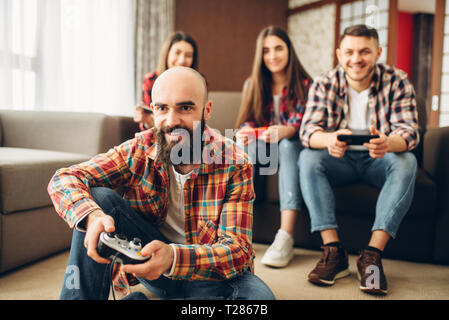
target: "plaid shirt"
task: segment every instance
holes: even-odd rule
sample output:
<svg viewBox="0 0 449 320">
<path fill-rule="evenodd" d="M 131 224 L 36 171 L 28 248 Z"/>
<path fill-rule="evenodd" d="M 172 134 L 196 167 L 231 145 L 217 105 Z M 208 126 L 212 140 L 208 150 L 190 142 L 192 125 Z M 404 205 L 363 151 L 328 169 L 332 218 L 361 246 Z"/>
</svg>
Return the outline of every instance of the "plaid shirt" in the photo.
<svg viewBox="0 0 449 320">
<path fill-rule="evenodd" d="M 284 87 L 282 93 L 280 109 L 279 108 L 280 124 L 283 125 L 289 125 L 294 127 L 297 132 L 300 128 L 305 108 L 306 102 L 298 100 L 293 101 L 293 105 L 295 110 L 294 112 L 290 111 L 287 106 L 288 99 L 287 98 L 287 87 Z M 274 125 L 275 113 L 273 101 L 271 99 L 271 102 L 263 108 L 264 123 L 258 126 L 269 126 Z M 255 128 L 256 126 L 255 117 L 252 115 L 239 127 L 248 126 Z M 250 79 L 247 79 L 244 84 L 243 92 L 245 93 L 249 87 Z M 304 87 L 306 92 L 309 90 L 310 82 L 307 78 L 304 82 Z"/>
<path fill-rule="evenodd" d="M 254 195 L 252 180 L 253 169 L 245 154 L 237 148 L 234 142 L 206 128 L 205 133 L 205 152 L 215 155 L 195 169 L 190 179 L 186 181 L 183 191 L 185 202 L 184 208 L 186 244 L 174 244 L 177 258 L 171 278 L 192 280 L 205 279 L 216 280 L 230 278 L 246 270 L 254 270 L 254 252 L 252 246 L 253 203 Z M 72 227 L 92 211 L 99 208 L 89 193 L 89 187 L 102 186 L 112 188 L 125 187 L 124 200 L 135 210 L 143 214 L 155 225 L 162 223 L 166 218 L 169 195 L 169 172 L 156 157 L 156 145 L 153 129 L 138 133 L 134 139 L 127 141 L 103 154 L 98 155 L 86 162 L 58 170 L 53 177 L 48 187 L 48 191 L 58 214 Z"/>
<path fill-rule="evenodd" d="M 159 74 L 156 70 L 155 72 L 148 73 L 145 77 L 142 86 L 142 103 L 147 106 L 150 107 L 151 101 L 151 93 L 154 83 L 156 80 Z"/>
<path fill-rule="evenodd" d="M 383 64 L 376 64 L 370 90 L 368 102 L 369 124 L 374 126 L 378 130 L 386 135 L 396 134 L 400 136 L 406 141 L 408 150 L 414 149 L 419 144 L 419 130 L 414 88 L 403 71 Z M 348 98 L 348 87 L 343 68 L 337 67 L 326 74 L 316 78 L 309 91 L 309 95 L 300 135 L 304 147 L 310 147 L 310 137 L 317 130 L 331 132 L 341 129 L 348 128 L 349 111 Z"/>
</svg>

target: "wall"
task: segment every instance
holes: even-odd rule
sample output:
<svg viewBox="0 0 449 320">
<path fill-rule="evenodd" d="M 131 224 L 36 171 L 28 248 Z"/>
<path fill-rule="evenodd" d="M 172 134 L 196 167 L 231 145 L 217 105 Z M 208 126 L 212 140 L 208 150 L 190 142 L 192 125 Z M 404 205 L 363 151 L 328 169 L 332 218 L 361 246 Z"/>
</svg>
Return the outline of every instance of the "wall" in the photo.
<svg viewBox="0 0 449 320">
<path fill-rule="evenodd" d="M 411 77 L 412 65 L 413 39 L 413 14 L 399 11 L 398 13 L 397 28 L 397 44 L 396 63 L 396 67 L 406 72 Z"/>
<path fill-rule="evenodd" d="M 275 24 L 287 30 L 287 20 L 288 0 L 176 0 L 175 19 L 175 30 L 183 30 L 194 37 L 199 47 L 199 69 L 207 78 L 210 91 L 241 91 L 244 80 L 250 75 L 257 35 L 262 28 L 270 24 Z"/>
<path fill-rule="evenodd" d="M 331 4 L 322 6 L 318 8 L 305 11 L 290 16 L 288 20 L 288 31 L 300 60 L 304 67 L 311 76 L 315 77 L 333 68 L 334 50 L 335 11 L 336 7 L 335 4 Z M 291 0 L 290 6 L 299 2 Z"/>
</svg>

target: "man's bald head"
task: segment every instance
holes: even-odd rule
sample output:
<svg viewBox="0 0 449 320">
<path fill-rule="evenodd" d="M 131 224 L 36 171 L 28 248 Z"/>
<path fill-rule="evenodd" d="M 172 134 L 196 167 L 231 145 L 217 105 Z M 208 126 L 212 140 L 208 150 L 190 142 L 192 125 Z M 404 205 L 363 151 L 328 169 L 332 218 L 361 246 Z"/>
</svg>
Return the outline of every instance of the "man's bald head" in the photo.
<svg viewBox="0 0 449 320">
<path fill-rule="evenodd" d="M 204 106 L 206 104 L 208 97 L 207 86 L 206 82 L 204 78 L 199 72 L 194 69 L 187 67 L 177 66 L 169 69 L 165 71 L 157 77 L 152 89 L 152 100 L 157 99 L 158 90 L 162 87 L 168 86 L 171 87 L 171 90 L 179 90 L 181 85 L 182 87 L 189 86 L 191 90 L 199 90 L 197 93 L 203 97 L 202 101 Z"/>
</svg>

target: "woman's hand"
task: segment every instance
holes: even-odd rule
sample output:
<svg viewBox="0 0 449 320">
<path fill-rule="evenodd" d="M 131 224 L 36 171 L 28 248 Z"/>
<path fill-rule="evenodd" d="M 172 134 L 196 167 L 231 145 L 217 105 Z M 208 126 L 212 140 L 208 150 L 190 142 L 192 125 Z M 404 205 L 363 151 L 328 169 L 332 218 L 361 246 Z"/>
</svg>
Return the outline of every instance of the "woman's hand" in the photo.
<svg viewBox="0 0 449 320">
<path fill-rule="evenodd" d="M 245 126 L 238 130 L 236 134 L 237 144 L 241 145 L 246 146 L 256 139 L 256 135 L 254 128 L 249 126 Z"/>
<path fill-rule="evenodd" d="M 290 138 L 294 135 L 296 131 L 294 127 L 293 126 L 277 125 L 273 125 L 269 127 L 268 128 L 268 129 L 259 136 L 260 139 L 268 143 L 277 143 L 281 140 L 285 138 Z"/>
</svg>

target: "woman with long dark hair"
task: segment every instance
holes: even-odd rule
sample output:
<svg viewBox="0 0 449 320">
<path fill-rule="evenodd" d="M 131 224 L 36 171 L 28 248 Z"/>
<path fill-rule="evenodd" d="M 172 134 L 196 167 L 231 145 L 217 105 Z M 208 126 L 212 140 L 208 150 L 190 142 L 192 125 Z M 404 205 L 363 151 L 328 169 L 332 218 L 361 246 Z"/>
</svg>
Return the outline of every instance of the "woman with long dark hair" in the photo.
<svg viewBox="0 0 449 320">
<path fill-rule="evenodd" d="M 239 115 L 236 123 L 237 133 L 237 141 L 244 147 L 255 166 L 256 192 L 256 198 L 263 196 L 262 192 L 257 190 L 262 184 L 257 181 L 264 174 L 261 158 L 266 157 L 265 153 L 267 149 L 271 150 L 268 158 L 272 161 L 278 158 L 279 168 L 279 191 L 281 218 L 281 224 L 273 243 L 266 252 L 261 262 L 267 265 L 277 267 L 285 267 L 293 257 L 293 236 L 296 217 L 302 205 L 302 201 L 299 184 L 299 169 L 297 163 L 302 146 L 299 140 L 298 133 L 303 115 L 307 98 L 308 90 L 312 80 L 301 64 L 296 54 L 290 39 L 284 30 L 275 26 L 269 26 L 262 30 L 257 39 L 256 49 L 252 71 L 250 78 L 245 81 Z"/>
<path fill-rule="evenodd" d="M 141 131 L 153 127 L 153 119 L 152 112 L 150 108 L 151 98 L 151 91 L 154 83 L 159 74 L 172 67 L 177 66 L 184 66 L 198 70 L 198 50 L 197 45 L 193 37 L 182 31 L 175 31 L 165 41 L 161 49 L 159 56 L 158 68 L 157 70 L 146 75 L 142 85 L 142 101 L 136 108 L 134 112 L 134 121 L 139 123 Z"/>
</svg>

